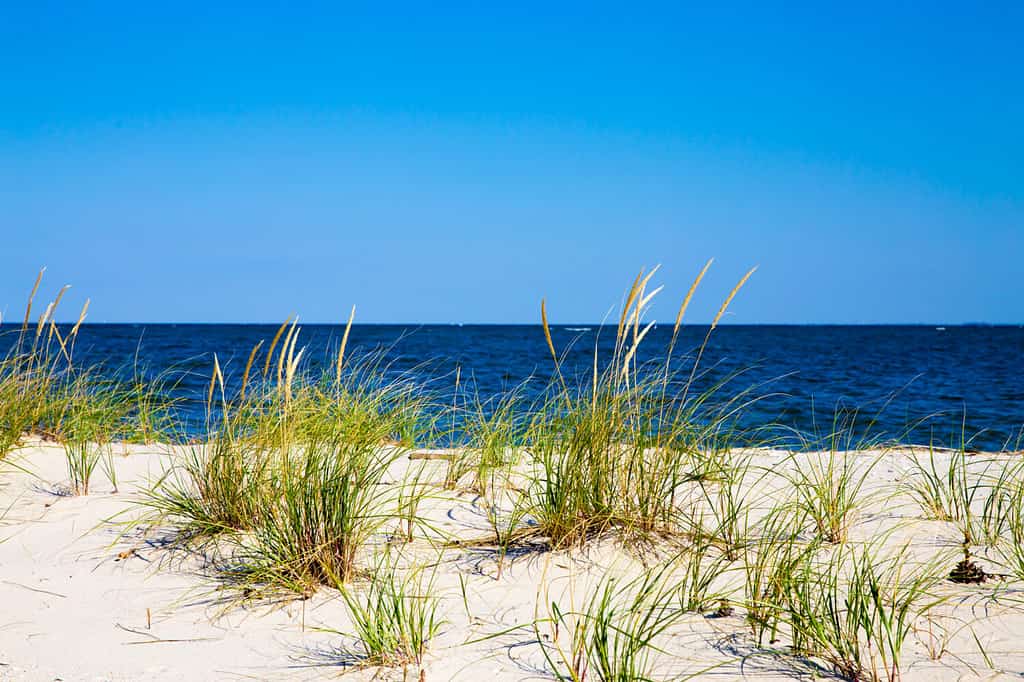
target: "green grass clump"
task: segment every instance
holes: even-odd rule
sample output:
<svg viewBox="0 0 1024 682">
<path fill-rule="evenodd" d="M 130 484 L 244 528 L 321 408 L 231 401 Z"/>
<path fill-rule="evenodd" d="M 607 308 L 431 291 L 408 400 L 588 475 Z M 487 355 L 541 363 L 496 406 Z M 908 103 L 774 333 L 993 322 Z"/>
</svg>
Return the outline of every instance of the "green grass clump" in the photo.
<svg viewBox="0 0 1024 682">
<path fill-rule="evenodd" d="M 859 548 L 840 546 L 830 551 L 823 557 L 813 553 L 803 553 L 799 566 L 787 578 L 784 621 L 789 626 L 794 651 L 825 660 L 843 677 L 850 680 L 900 680 L 903 645 L 919 620 L 944 599 L 934 596 L 933 588 L 943 577 L 936 565 L 910 566 L 905 551 L 889 557 L 880 556 L 878 547 L 870 544 Z"/>
<path fill-rule="evenodd" d="M 366 447 L 339 439 L 305 443 L 301 449 L 279 453 L 262 511 L 253 532 L 253 546 L 246 556 L 247 579 L 263 583 L 280 584 L 299 593 L 322 585 L 349 581 L 357 575 L 357 554 L 395 514 L 395 491 L 380 485 L 388 467 L 399 455 L 398 451 Z"/>
<path fill-rule="evenodd" d="M 68 468 L 71 492 L 75 495 L 88 495 L 91 477 L 104 452 L 104 447 L 86 440 L 80 441 L 75 441 L 65 441 L 64 447 Z"/>
<path fill-rule="evenodd" d="M 989 473 L 994 460 L 971 458 L 964 445 L 948 453 L 948 461 L 941 466 L 935 448 L 930 448 L 926 462 L 915 455 L 907 483 L 910 492 L 928 519 L 950 522 L 956 526 L 961 536 L 963 546 L 969 549 L 972 545 L 997 543 L 1007 516 L 1012 512 L 1012 495 L 1008 496 L 1016 470 L 1014 466 L 1003 468 L 999 476 L 993 478 Z M 977 465 L 984 465 L 983 470 L 977 471 Z"/>
<path fill-rule="evenodd" d="M 357 655 L 360 665 L 367 666 L 404 667 L 412 664 L 421 665 L 430 641 L 438 634 L 443 622 L 439 614 L 439 599 L 433 593 L 433 572 L 428 576 L 421 567 L 401 572 L 388 551 L 376 560 L 366 585 L 338 585 L 355 631 L 361 650 Z"/>
<path fill-rule="evenodd" d="M 671 578 L 671 563 L 659 567 L 643 571 L 638 577 L 631 579 L 607 577 L 595 587 L 580 609 L 565 609 L 553 600 L 548 603 L 546 617 L 536 619 L 534 626 L 544 656 L 555 679 L 573 682 L 595 679 L 610 682 L 630 682 L 663 678 L 656 674 L 663 662 L 656 657 L 662 650 L 661 638 L 670 627 L 678 622 L 684 613 L 679 607 L 679 588 Z"/>
<path fill-rule="evenodd" d="M 682 612 L 704 613 L 710 610 L 712 606 L 722 607 L 730 602 L 731 590 L 722 590 L 718 584 L 719 579 L 731 569 L 732 562 L 728 556 L 718 551 L 711 539 L 705 536 L 697 536 L 689 545 L 685 546 L 675 559 L 674 577 L 677 581 L 679 607 Z"/>
<path fill-rule="evenodd" d="M 378 358 L 371 356 L 342 370 L 341 353 L 333 377 L 301 373 L 302 350 L 296 350 L 298 327 L 286 323 L 270 345 L 262 378 L 251 379 L 259 345 L 250 356 L 238 395 L 228 398 L 222 371 L 216 357 L 207 396 L 210 431 L 207 444 L 193 447 L 149 494 L 147 502 L 156 515 L 154 522 L 169 522 L 181 531 L 183 539 L 192 542 L 217 539 L 233 580 L 250 590 L 265 586 L 306 594 L 320 586 L 348 582 L 359 575 L 359 552 L 399 514 L 399 508 L 416 510 L 415 497 L 424 494 L 422 486 L 384 485 L 389 467 L 407 452 L 398 440 L 413 438 L 423 403 L 405 380 L 385 378 Z M 276 360 L 278 380 L 270 370 Z"/>
<path fill-rule="evenodd" d="M 867 479 L 877 462 L 877 458 L 863 466 L 857 467 L 857 456 L 850 453 L 837 453 L 833 448 L 827 454 L 823 452 L 820 458 L 814 457 L 807 458 L 792 470 L 790 481 L 797 498 L 797 504 L 814 526 L 815 533 L 825 542 L 834 544 L 846 541 L 856 511 L 865 501 L 862 497 L 862 490 Z"/>
<path fill-rule="evenodd" d="M 794 580 L 798 569 L 804 565 L 805 558 L 816 551 L 820 541 L 805 542 L 801 539 L 800 532 L 805 520 L 797 507 L 787 504 L 783 504 L 771 509 L 761 524 L 757 538 L 746 546 L 742 559 L 746 616 L 747 622 L 758 646 L 764 646 L 766 638 L 770 644 L 775 640 L 785 617 L 788 591 Z"/>
<path fill-rule="evenodd" d="M 715 545 L 721 548 L 728 560 L 737 560 L 748 543 L 751 523 L 751 510 L 764 496 L 760 488 L 768 473 L 753 466 L 753 459 L 749 454 L 725 451 L 716 456 L 716 470 L 713 478 L 702 478 L 697 481 L 703 503 L 690 523 L 693 535 L 709 538 Z"/>
<path fill-rule="evenodd" d="M 161 516 L 172 520 L 185 537 L 192 539 L 214 537 L 223 533 L 253 530 L 263 509 L 262 504 L 267 491 L 269 456 L 250 442 L 232 439 L 227 431 L 218 434 L 207 444 L 191 445 L 188 450 L 146 495 L 146 504 Z"/>
<path fill-rule="evenodd" d="M 952 452 L 945 467 L 940 467 L 935 448 L 929 448 L 927 461 L 923 461 L 919 456 L 913 456 L 911 473 L 908 482 L 909 490 L 927 519 L 961 523 L 969 527 L 972 510 L 972 504 L 981 486 L 981 482 L 973 478 L 969 470 L 966 452 L 962 448 Z"/>
<path fill-rule="evenodd" d="M 547 400 L 532 417 L 525 444 L 531 455 L 534 474 L 528 493 L 530 516 L 537 522 L 537 530 L 556 547 L 576 545 L 595 535 L 614 529 L 643 539 L 678 532 L 683 528 L 677 496 L 680 486 L 693 478 L 694 465 L 710 450 L 717 451 L 730 432 L 731 419 L 743 395 L 712 407 L 718 385 L 698 395 L 690 395 L 701 353 L 694 358 L 691 370 L 683 377 L 671 364 L 681 321 L 692 294 L 704 273 L 698 277 L 681 307 L 664 362 L 639 364 L 636 353 L 653 323 L 644 324 L 645 311 L 658 290 L 646 291 L 653 272 L 639 275 L 629 292 L 617 328 L 613 355 L 602 370 L 595 350 L 592 380 L 571 388 L 562 375 L 559 357 L 552 342 L 545 308 L 542 303 L 542 320 L 550 351 L 555 361 L 556 378 Z M 746 278 L 728 296 L 711 326 L 712 331 Z"/>
<path fill-rule="evenodd" d="M 32 325 L 33 302 L 42 278 L 41 270 L 28 300 L 23 323 L 13 338 L 7 354 L 0 361 L 0 458 L 27 435 L 37 435 L 63 442 L 82 466 L 74 467 L 78 474 L 87 475 L 94 457 L 86 453 L 82 441 L 88 438 L 105 444 L 115 439 L 150 442 L 169 437 L 174 402 L 165 397 L 169 387 L 164 376 L 152 381 L 144 378 L 137 366 L 132 381 L 117 380 L 98 366 L 82 368 L 74 361 L 75 345 L 89 307 L 87 300 L 75 324 L 62 332 L 54 319 L 60 303 L 69 287 L 65 286 Z M 83 482 L 73 477 L 73 488 Z"/>
<path fill-rule="evenodd" d="M 71 491 L 77 495 L 88 495 L 91 478 L 97 466 L 102 465 L 112 485 L 117 489 L 117 480 L 112 448 L 112 441 L 121 434 L 126 417 L 125 396 L 116 383 L 93 378 L 88 372 L 76 375 L 66 386 L 60 420 L 60 429 L 56 437 L 64 449 L 67 460 Z"/>
</svg>

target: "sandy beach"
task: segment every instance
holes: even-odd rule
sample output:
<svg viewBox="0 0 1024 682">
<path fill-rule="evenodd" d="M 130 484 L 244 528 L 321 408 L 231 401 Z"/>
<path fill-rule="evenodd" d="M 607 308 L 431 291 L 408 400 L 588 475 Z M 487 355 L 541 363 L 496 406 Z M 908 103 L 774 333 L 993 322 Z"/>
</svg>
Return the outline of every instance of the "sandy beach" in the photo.
<svg viewBox="0 0 1024 682">
<path fill-rule="evenodd" d="M 502 680 L 552 679 L 552 668 L 537 640 L 549 645 L 559 636 L 546 621 L 553 600 L 566 610 L 580 606 L 602 576 L 635 574 L 642 569 L 642 554 L 611 537 L 595 540 L 580 550 L 511 552 L 499 579 L 494 553 L 485 548 L 416 540 L 400 550 L 436 566 L 432 592 L 438 595 L 443 626 L 429 644 L 422 669 L 360 669 L 349 616 L 336 589 L 322 588 L 307 599 L 241 599 L 200 555 L 168 547 L 170 529 L 143 522 L 142 495 L 183 452 L 185 447 L 114 445 L 118 491 L 99 473 L 89 496 L 67 496 L 67 469 L 62 447 L 33 441 L 6 456 L 0 476 L 0 510 L 6 510 L 0 532 L 0 680 L 135 680 L 328 679 L 345 671 L 353 679 Z M 1009 577 L 995 577 L 977 586 L 941 581 L 934 590 L 945 600 L 916 624 L 903 649 L 903 679 L 1018 679 L 1024 669 L 1024 651 L 1018 636 L 1024 625 L 1024 583 Z M 672 624 L 660 640 L 656 679 L 675 679 L 699 673 L 712 679 L 795 679 L 829 675 L 826 665 L 782 654 L 785 642 L 757 648 L 736 596 L 737 607 L 720 613 L 689 613 Z M 857 452 L 848 456 L 861 467 L 873 462 L 849 534 L 849 545 L 882 538 L 885 549 L 906 548 L 915 561 L 925 562 L 943 553 L 955 560 L 959 537 L 953 523 L 924 520 L 916 503 L 899 488 L 909 472 L 910 450 Z M 476 494 L 447 492 L 439 489 L 419 510 L 440 536 L 467 541 L 488 535 Z M 822 454 L 763 451 L 748 453 L 753 466 L 771 473 L 744 492 L 759 504 L 788 491 L 784 471 Z M 427 478 L 443 477 L 444 460 L 412 460 L 402 457 L 382 485 L 404 479 L 410 467 L 423 467 Z M 743 578 L 737 564 L 715 579 L 723 594 L 742 591 Z M 978 456 L 970 464 L 991 471 L 1013 459 Z M 981 554 L 976 561 L 991 574 L 1001 570 Z"/>
</svg>

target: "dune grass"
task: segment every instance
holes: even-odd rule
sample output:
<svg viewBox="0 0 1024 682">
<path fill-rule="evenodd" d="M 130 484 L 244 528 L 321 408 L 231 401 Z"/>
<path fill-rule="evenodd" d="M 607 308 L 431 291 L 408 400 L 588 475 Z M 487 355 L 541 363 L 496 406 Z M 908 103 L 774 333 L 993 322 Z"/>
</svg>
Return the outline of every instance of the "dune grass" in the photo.
<svg viewBox="0 0 1024 682">
<path fill-rule="evenodd" d="M 591 589 L 580 607 L 565 606 L 545 594 L 544 615 L 535 620 L 534 627 L 550 672 L 556 679 L 571 682 L 582 682 L 588 679 L 616 682 L 662 679 L 671 679 L 667 674 L 658 675 L 656 671 L 666 666 L 661 646 L 664 633 L 682 617 L 678 587 L 671 579 L 671 564 L 664 564 L 658 567 L 646 570 L 634 578 L 607 576 Z"/>
<path fill-rule="evenodd" d="M 934 595 L 934 587 L 944 576 L 941 568 L 934 564 L 912 566 L 907 562 L 905 551 L 887 557 L 879 547 L 869 543 L 860 547 L 840 546 L 822 556 L 805 552 L 788 586 L 784 619 L 790 630 L 795 650 L 824 659 L 844 678 L 854 680 L 900 680 L 903 646 L 916 622 L 945 599 Z"/>
<path fill-rule="evenodd" d="M 862 491 L 866 481 L 877 462 L 878 458 L 865 462 L 854 453 L 837 453 L 833 447 L 819 457 L 808 458 L 794 469 L 790 480 L 797 497 L 797 504 L 813 524 L 815 532 L 823 541 L 834 544 L 845 541 L 857 509 L 868 501 L 863 498 Z"/>
<path fill-rule="evenodd" d="M 400 570 L 397 560 L 390 552 L 385 552 L 374 561 L 366 585 L 338 584 L 339 588 L 361 649 L 356 656 L 361 666 L 402 667 L 421 664 L 430 642 L 438 633 L 443 624 L 439 610 L 440 600 L 433 592 L 435 572 L 422 567 Z"/>
<path fill-rule="evenodd" d="M 29 435 L 62 442 L 67 450 L 73 490 L 85 489 L 97 458 L 84 443 L 88 441 L 104 445 L 116 439 L 135 442 L 169 440 L 174 401 L 166 397 L 168 388 L 166 376 L 150 381 L 136 364 L 132 380 L 117 379 L 118 373 L 99 366 L 80 367 L 75 361 L 75 347 L 89 308 L 87 299 L 73 326 L 59 325 L 55 320 L 61 301 L 69 288 L 64 286 L 33 323 L 33 303 L 43 277 L 42 269 L 30 293 L 22 325 L 13 335 L 6 355 L 0 359 L 0 458 Z"/>
<path fill-rule="evenodd" d="M 206 429 L 145 496 L 153 525 L 173 527 L 182 542 L 203 546 L 227 583 L 247 596 L 283 592 L 304 598 L 322 587 L 337 588 L 353 624 L 363 665 L 418 666 L 443 622 L 443 602 L 433 592 L 435 571 L 399 569 L 395 547 L 460 552 L 470 543 L 435 532 L 420 515 L 421 503 L 436 492 L 457 504 L 469 493 L 491 535 L 479 542 L 493 547 L 497 581 L 507 575 L 515 547 L 569 554 L 606 535 L 648 566 L 633 578 L 602 572 L 581 603 L 565 606 L 545 592 L 532 626 L 550 673 L 561 680 L 661 680 L 661 664 L 673 661 L 664 639 L 686 617 L 737 612 L 755 649 L 823 663 L 846 680 L 898 680 L 908 637 L 945 599 L 935 587 L 949 575 L 950 554 L 923 561 L 874 541 L 857 541 L 858 509 L 879 499 L 866 489 L 879 461 L 849 448 L 850 425 L 835 423 L 823 452 L 786 454 L 766 466 L 737 427 L 738 417 L 757 397 L 758 386 L 734 391 L 735 373 L 713 381 L 700 366 L 713 332 L 750 273 L 727 296 L 700 346 L 677 353 L 681 323 L 707 266 L 682 300 L 665 357 L 641 363 L 638 352 L 653 324 L 645 319 L 659 288 L 650 288 L 654 271 L 640 274 L 626 293 L 610 358 L 594 354 L 592 371 L 582 378 L 566 376 L 565 350 L 554 347 L 546 303 L 541 306 L 543 333 L 553 361 L 551 381 L 538 403 L 527 403 L 518 387 L 488 400 L 469 393 L 457 372 L 455 396 L 442 400 L 389 368 L 382 354 L 355 354 L 347 349 L 352 316 L 334 356 L 314 371 L 300 345 L 301 329 L 293 318 L 251 350 L 239 382 L 229 381 L 215 355 L 206 396 Z M 110 446 L 116 439 L 158 440 L 173 426 L 166 390 L 137 370 L 128 382 L 113 381 L 71 362 L 78 325 L 64 335 L 51 319 L 60 295 L 34 326 L 25 324 L 13 349 L 0 364 L 0 448 L 7 449 L 31 432 L 52 437 L 64 447 L 72 492 L 85 495 L 99 466 L 117 486 Z M 972 458 L 964 447 L 947 455 L 934 450 L 910 461 L 910 475 L 897 488 L 915 501 L 925 518 L 954 524 L 962 536 L 966 562 L 978 543 L 991 547 L 1011 577 L 1024 582 L 1024 465 L 1001 465 L 993 477 L 988 460 Z M 436 465 L 405 466 L 411 451 L 438 438 L 438 413 L 450 418 L 450 457 Z"/>
<path fill-rule="evenodd" d="M 613 353 L 602 368 L 595 345 L 592 380 L 579 386 L 570 385 L 563 375 L 560 357 L 553 344 L 547 319 L 546 305 L 542 305 L 542 324 L 555 366 L 555 377 L 546 400 L 531 418 L 525 444 L 533 459 L 534 475 L 529 488 L 529 514 L 537 522 L 537 530 L 556 547 L 578 545 L 590 537 L 614 530 L 643 538 L 676 533 L 683 528 L 676 494 L 682 484 L 693 478 L 693 472 L 732 428 L 731 417 L 746 395 L 716 401 L 719 384 L 698 394 L 693 387 L 703 349 L 728 305 L 750 275 L 745 276 L 723 303 L 702 345 L 691 360 L 691 368 L 682 372 L 672 364 L 679 330 L 691 297 L 707 267 L 693 284 L 677 315 L 673 336 L 663 361 L 640 364 L 636 353 L 654 323 L 645 321 L 646 310 L 661 287 L 647 291 L 653 272 L 639 274 L 630 289 L 617 326 Z"/>
<path fill-rule="evenodd" d="M 762 521 L 759 535 L 745 549 L 742 560 L 745 618 L 758 647 L 775 642 L 787 612 L 787 596 L 799 568 L 805 564 L 805 559 L 817 550 L 821 541 L 817 539 L 807 542 L 802 539 L 801 532 L 805 522 L 805 517 L 796 506 L 783 503 L 773 508 Z"/>
<path fill-rule="evenodd" d="M 954 523 L 960 527 L 966 543 L 973 544 L 976 537 L 975 501 L 984 487 L 982 479 L 969 469 L 970 459 L 963 447 L 953 451 L 944 468 L 940 468 L 935 449 L 929 448 L 927 462 L 914 455 L 911 474 L 908 480 L 909 489 L 927 518 Z"/>
<path fill-rule="evenodd" d="M 74 346 L 78 331 L 87 311 L 88 301 L 83 308 L 78 322 L 67 335 L 62 335 L 53 317 L 68 287 L 64 287 L 32 325 L 33 303 L 43 277 L 41 270 L 29 295 L 23 321 L 6 355 L 0 362 L 0 454 L 5 453 L 27 434 L 54 435 L 59 429 L 59 423 L 68 401 L 68 387 L 74 385 L 75 379 L 71 370 Z"/>
<path fill-rule="evenodd" d="M 301 371 L 302 348 L 296 348 L 300 330 L 294 322 L 284 324 L 268 347 L 262 377 L 251 373 L 257 365 L 259 347 L 250 355 L 240 390 L 230 397 L 216 357 L 207 395 L 209 433 L 205 443 L 192 447 L 188 456 L 176 463 L 146 497 L 157 523 L 173 523 L 183 541 L 194 542 L 216 539 L 234 583 L 250 592 L 266 588 L 307 594 L 321 586 L 348 582 L 360 575 L 359 554 L 403 509 L 415 509 L 415 497 L 424 494 L 421 486 L 384 485 L 389 467 L 407 452 L 401 441 L 408 440 L 419 422 L 423 403 L 405 380 L 385 378 L 379 355 L 344 363 L 344 347 L 339 348 L 335 374 L 313 376 Z"/>
</svg>

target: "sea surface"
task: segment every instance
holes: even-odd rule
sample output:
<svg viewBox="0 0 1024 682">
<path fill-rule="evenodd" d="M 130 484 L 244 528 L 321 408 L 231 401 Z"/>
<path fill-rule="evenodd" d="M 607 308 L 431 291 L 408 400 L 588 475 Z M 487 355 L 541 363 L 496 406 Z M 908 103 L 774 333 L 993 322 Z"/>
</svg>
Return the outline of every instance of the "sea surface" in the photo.
<svg viewBox="0 0 1024 682">
<path fill-rule="evenodd" d="M 1024 326 L 805 326 L 729 325 L 715 329 L 699 361 L 690 395 L 726 381 L 714 394 L 718 402 L 739 396 L 746 406 L 738 415 L 739 426 L 750 429 L 770 425 L 789 438 L 823 439 L 832 431 L 833 423 L 856 415 L 857 438 L 957 446 L 965 438 L 970 448 L 984 450 L 1024 448 Z M 438 395 L 451 394 L 457 368 L 461 384 L 483 400 L 518 386 L 527 400 L 540 396 L 552 375 L 553 363 L 540 325 L 353 325 L 348 345 L 349 353 L 383 352 L 391 374 L 410 376 Z M 231 383 L 237 384 L 252 346 L 263 339 L 267 347 L 278 325 L 198 324 L 89 324 L 82 327 L 75 350 L 75 364 L 102 363 L 105 372 L 124 375 L 138 371 L 150 377 L 162 375 L 176 398 L 187 430 L 195 432 L 202 426 L 204 398 L 215 352 Z M 553 343 L 564 355 L 563 371 L 569 378 L 590 376 L 596 346 L 599 359 L 609 358 L 614 344 L 615 328 L 583 325 L 552 326 Z M 344 328 L 333 325 L 303 325 L 298 343 L 312 371 L 331 364 Z M 671 389 L 680 395 L 708 328 L 683 327 L 674 368 L 679 378 Z M 655 327 L 641 345 L 640 361 L 663 360 L 672 328 Z M 15 335 L 0 333 L 0 352 Z"/>
</svg>

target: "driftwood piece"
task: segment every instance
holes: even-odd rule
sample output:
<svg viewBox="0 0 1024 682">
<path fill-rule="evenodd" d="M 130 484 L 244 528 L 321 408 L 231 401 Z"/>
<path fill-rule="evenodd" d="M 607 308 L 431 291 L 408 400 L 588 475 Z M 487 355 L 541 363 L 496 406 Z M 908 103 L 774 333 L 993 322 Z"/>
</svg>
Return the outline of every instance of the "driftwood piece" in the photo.
<svg viewBox="0 0 1024 682">
<path fill-rule="evenodd" d="M 418 449 L 410 451 L 409 456 L 409 460 L 437 460 L 450 461 L 458 457 L 464 450 L 457 448 L 441 448 L 437 449 Z"/>
</svg>

